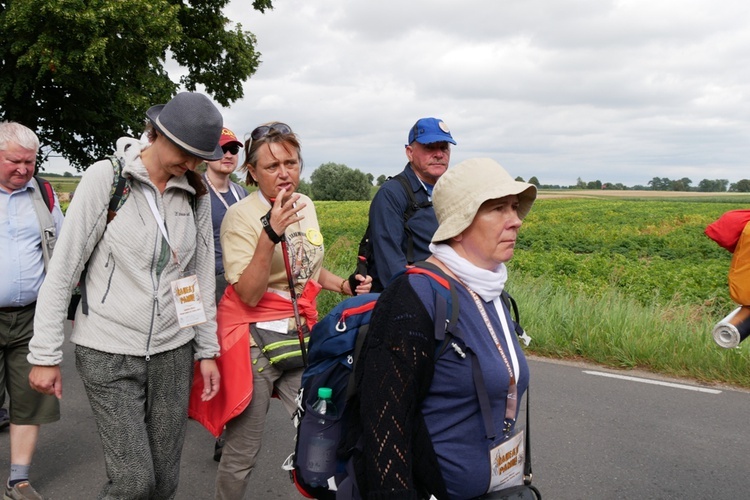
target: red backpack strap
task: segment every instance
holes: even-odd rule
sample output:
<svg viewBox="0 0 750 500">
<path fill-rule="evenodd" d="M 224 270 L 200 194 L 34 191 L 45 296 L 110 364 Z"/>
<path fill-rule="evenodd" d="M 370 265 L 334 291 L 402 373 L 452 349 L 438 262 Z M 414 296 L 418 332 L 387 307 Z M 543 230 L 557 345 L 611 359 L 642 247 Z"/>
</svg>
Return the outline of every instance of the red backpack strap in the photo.
<svg viewBox="0 0 750 500">
<path fill-rule="evenodd" d="M 40 189 L 40 193 L 44 202 L 48 208 L 51 213 L 54 206 L 54 191 L 50 183 L 46 180 L 42 178 L 37 175 L 34 175 L 34 179 L 35 179 Z"/>
</svg>

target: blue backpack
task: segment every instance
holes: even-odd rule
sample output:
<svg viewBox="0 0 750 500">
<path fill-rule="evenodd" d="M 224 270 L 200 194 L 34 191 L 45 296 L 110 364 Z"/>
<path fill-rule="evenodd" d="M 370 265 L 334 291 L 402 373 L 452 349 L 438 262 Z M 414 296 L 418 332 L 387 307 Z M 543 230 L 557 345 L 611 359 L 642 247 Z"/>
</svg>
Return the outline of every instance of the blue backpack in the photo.
<svg viewBox="0 0 750 500">
<path fill-rule="evenodd" d="M 297 429 L 295 451 L 285 461 L 283 468 L 289 471 L 292 482 L 304 497 L 325 500 L 335 500 L 339 486 L 345 491 L 344 498 L 358 498 L 351 456 L 352 450 L 345 447 L 349 410 L 348 405 L 356 392 L 355 367 L 366 337 L 373 310 L 381 294 L 371 293 L 344 299 L 312 328 L 309 341 L 308 364 L 303 373 L 293 420 Z M 407 274 L 421 274 L 429 277 L 435 299 L 434 335 L 436 343 L 435 360 L 448 347 L 453 339 L 462 337 L 456 326 L 459 312 L 457 295 L 445 273 L 434 265 L 426 262 L 418 262 L 403 272 Z M 321 387 L 332 388 L 332 401 L 337 411 L 334 415 L 319 415 L 312 409 Z M 518 322 L 518 311 L 515 301 L 504 291 L 501 298 L 513 313 L 515 333 L 522 338 L 525 334 Z M 314 445 L 325 444 L 326 455 L 321 459 L 320 449 L 315 450 Z M 328 477 L 328 484 L 321 484 L 320 477 Z M 322 469 L 327 471 L 321 476 Z"/>
<path fill-rule="evenodd" d="M 347 429 L 347 404 L 353 396 L 356 387 L 354 373 L 357 360 L 365 339 L 373 311 L 380 294 L 370 293 L 349 298 L 342 301 L 312 328 L 308 353 L 308 364 L 302 375 L 301 388 L 297 398 L 297 409 L 293 417 L 297 429 L 295 451 L 286 461 L 284 466 L 300 493 L 309 498 L 334 499 L 336 492 L 326 484 L 320 484 L 321 468 L 328 470 L 325 475 L 338 485 L 349 475 L 347 471 L 347 456 L 339 447 L 343 440 Z M 436 299 L 435 330 L 437 345 L 436 354 L 440 352 L 458 317 L 458 300 L 450 286 L 450 282 L 441 270 L 430 264 L 421 262 L 404 272 L 408 274 L 420 273 L 430 277 Z M 332 388 L 332 401 L 337 411 L 335 415 L 319 415 L 312 410 L 320 387 Z M 328 455 L 321 463 L 320 455 L 311 446 L 316 439 L 319 443 L 322 438 L 327 445 Z"/>
</svg>

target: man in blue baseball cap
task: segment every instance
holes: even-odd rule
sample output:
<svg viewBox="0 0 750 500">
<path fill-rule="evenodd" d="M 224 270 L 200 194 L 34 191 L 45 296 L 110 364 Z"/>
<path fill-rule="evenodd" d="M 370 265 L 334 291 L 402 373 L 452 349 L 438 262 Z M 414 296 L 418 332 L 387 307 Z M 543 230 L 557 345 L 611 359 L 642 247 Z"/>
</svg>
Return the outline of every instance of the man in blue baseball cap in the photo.
<svg viewBox="0 0 750 500">
<path fill-rule="evenodd" d="M 430 255 L 429 244 L 438 224 L 431 202 L 432 188 L 439 178 L 448 169 L 452 145 L 456 144 L 447 125 L 439 118 L 427 117 L 419 119 L 410 129 L 405 151 L 408 161 L 403 171 L 384 183 L 373 198 L 369 212 L 369 224 L 367 232 L 360 245 L 360 260 L 367 263 L 367 273 L 373 277 L 372 292 L 382 290 L 396 273 L 403 270 L 406 265 L 426 258 Z"/>
</svg>

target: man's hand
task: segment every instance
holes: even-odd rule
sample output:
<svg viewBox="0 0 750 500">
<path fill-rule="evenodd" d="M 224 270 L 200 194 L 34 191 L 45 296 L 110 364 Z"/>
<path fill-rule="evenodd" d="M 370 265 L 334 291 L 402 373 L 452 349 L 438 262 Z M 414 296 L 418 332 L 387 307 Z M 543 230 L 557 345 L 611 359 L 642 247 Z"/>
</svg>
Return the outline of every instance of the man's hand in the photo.
<svg viewBox="0 0 750 500">
<path fill-rule="evenodd" d="M 60 369 L 58 365 L 52 366 L 44 366 L 34 365 L 29 375 L 29 385 L 35 390 L 41 393 L 49 395 L 55 395 L 58 399 L 62 399 L 62 378 Z"/>
<path fill-rule="evenodd" d="M 204 359 L 200 361 L 200 370 L 203 378 L 204 388 L 201 397 L 201 401 L 207 401 L 213 398 L 218 393 L 220 386 L 220 375 L 215 359 Z"/>
</svg>

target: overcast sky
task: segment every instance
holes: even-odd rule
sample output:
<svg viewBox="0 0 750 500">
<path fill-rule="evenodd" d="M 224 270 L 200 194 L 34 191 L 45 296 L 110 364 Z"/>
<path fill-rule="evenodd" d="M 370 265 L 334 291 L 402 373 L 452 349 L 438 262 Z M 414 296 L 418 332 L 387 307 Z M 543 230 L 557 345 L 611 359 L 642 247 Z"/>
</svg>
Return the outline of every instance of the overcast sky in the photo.
<svg viewBox="0 0 750 500">
<path fill-rule="evenodd" d="M 574 185 L 578 179 L 646 185 L 653 177 L 690 178 L 696 187 L 703 178 L 735 181 L 750 177 L 750 4 L 747 0 L 465 0 L 461 2 L 438 0 L 274 0 L 274 9 L 262 15 L 249 7 L 250 0 L 233 0 L 225 14 L 256 35 L 263 62 L 254 76 L 244 84 L 245 97 L 224 111 L 225 123 L 242 137 L 263 121 L 286 121 L 301 137 L 306 179 L 323 162 L 343 163 L 375 176 L 396 174 L 405 165 L 404 147 L 410 127 L 421 116 L 435 116 L 445 120 L 458 144 L 453 147 L 451 164 L 479 155 L 496 159 L 514 176 L 537 177 L 542 184 Z"/>
</svg>

